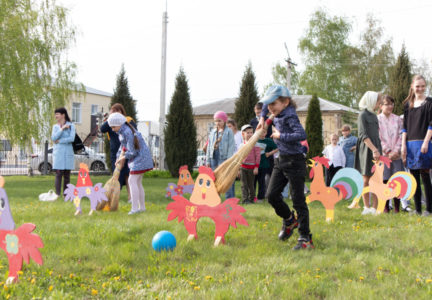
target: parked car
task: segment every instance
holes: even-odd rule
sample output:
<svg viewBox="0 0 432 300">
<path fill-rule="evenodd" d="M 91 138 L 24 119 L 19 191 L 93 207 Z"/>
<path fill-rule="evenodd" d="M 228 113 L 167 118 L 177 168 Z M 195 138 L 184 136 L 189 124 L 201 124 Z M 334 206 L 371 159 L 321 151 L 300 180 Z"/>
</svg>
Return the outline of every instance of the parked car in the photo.
<svg viewBox="0 0 432 300">
<path fill-rule="evenodd" d="M 79 170 L 80 163 L 84 163 L 88 166 L 91 171 L 106 171 L 107 167 L 104 153 L 96 153 L 92 148 L 85 147 L 84 151 L 81 152 L 74 155 L 74 170 Z M 42 173 L 44 169 L 44 152 L 36 154 L 32 154 L 31 166 L 33 170 L 37 170 Z M 48 173 L 52 172 L 52 168 L 53 164 L 52 155 L 53 148 L 48 148 L 48 158 L 47 169 Z"/>
<path fill-rule="evenodd" d="M 197 151 L 197 158 L 195 166 L 197 168 L 206 164 L 206 155 L 204 151 L 200 149 L 198 150 Z"/>
</svg>

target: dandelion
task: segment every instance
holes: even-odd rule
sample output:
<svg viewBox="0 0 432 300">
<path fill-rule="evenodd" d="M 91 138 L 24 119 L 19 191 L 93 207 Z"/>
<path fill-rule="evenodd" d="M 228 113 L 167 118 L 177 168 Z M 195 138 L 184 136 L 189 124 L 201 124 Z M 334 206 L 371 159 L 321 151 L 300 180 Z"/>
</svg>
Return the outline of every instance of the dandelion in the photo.
<svg viewBox="0 0 432 300">
<path fill-rule="evenodd" d="M 382 267 L 378 267 L 378 271 L 379 269 L 380 271 L 384 269 Z"/>
<path fill-rule="evenodd" d="M 351 279 L 347 279 L 349 280 L 347 281 L 351 283 L 353 281 Z"/>
<path fill-rule="evenodd" d="M 320 268 L 316 268 L 316 271 L 320 271 Z"/>
<path fill-rule="evenodd" d="M 50 291 L 54 290 L 53 289 L 53 285 L 50 285 L 48 289 Z"/>
<path fill-rule="evenodd" d="M 120 276 L 117 276 L 113 278 L 115 279 L 113 280 L 118 281 L 120 278 Z"/>
<path fill-rule="evenodd" d="M 208 275 L 206 276 L 205 277 L 206 280 L 211 280 L 212 278 L 212 276 Z"/>
<path fill-rule="evenodd" d="M 189 281 L 189 284 L 192 286 L 196 285 L 195 284 L 193 281 Z"/>
<path fill-rule="evenodd" d="M 18 271 L 18 273 L 17 271 L 18 275 L 23 275 L 23 271 Z"/>
<path fill-rule="evenodd" d="M 6 285 L 4 285 L 3 288 L 6 292 L 8 290 L 8 286 Z"/>
<path fill-rule="evenodd" d="M 240 284 L 244 284 L 244 282 L 242 281 L 240 281 Z"/>
<path fill-rule="evenodd" d="M 50 272 L 49 270 L 49 275 L 50 277 L 53 273 L 52 269 Z"/>
<path fill-rule="evenodd" d="M 359 278 L 361 281 L 365 279 L 363 278 L 365 277 L 361 276 Z"/>
<path fill-rule="evenodd" d="M 74 274 L 72 273 L 69 275 L 70 279 L 73 279 L 74 278 Z"/>
<path fill-rule="evenodd" d="M 426 279 L 426 283 L 432 283 L 432 279 Z"/>
<path fill-rule="evenodd" d="M 421 280 L 422 279 L 416 278 L 416 282 L 419 283 Z"/>
<path fill-rule="evenodd" d="M 34 284 L 36 281 L 36 279 L 34 278 L 31 280 L 31 284 Z"/>
<path fill-rule="evenodd" d="M 194 286 L 194 290 L 200 290 L 200 287 L 198 286 Z"/>
<path fill-rule="evenodd" d="M 107 285 L 107 283 L 105 282 L 102 284 L 102 288 L 105 289 Z"/>
<path fill-rule="evenodd" d="M 96 289 L 92 289 L 91 294 L 94 296 L 98 295 L 98 291 Z"/>
<path fill-rule="evenodd" d="M 318 279 L 322 277 L 319 275 L 315 275 L 315 279 L 316 278 Z"/>
</svg>

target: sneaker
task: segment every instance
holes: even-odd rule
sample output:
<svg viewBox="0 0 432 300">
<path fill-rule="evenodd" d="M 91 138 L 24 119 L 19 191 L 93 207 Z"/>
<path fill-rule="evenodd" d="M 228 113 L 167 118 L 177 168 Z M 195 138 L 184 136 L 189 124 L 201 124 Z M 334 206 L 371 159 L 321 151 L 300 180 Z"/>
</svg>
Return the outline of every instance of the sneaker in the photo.
<svg viewBox="0 0 432 300">
<path fill-rule="evenodd" d="M 365 206 L 361 214 L 362 215 L 366 215 L 371 214 L 370 208 L 366 207 Z"/>
<path fill-rule="evenodd" d="M 280 232 L 278 236 L 279 240 L 283 240 L 282 241 L 286 240 L 290 238 L 294 231 L 294 229 L 298 228 L 298 223 L 296 218 L 295 218 L 294 214 L 292 214 L 290 219 L 284 219 L 283 221 L 283 225 Z"/>
<path fill-rule="evenodd" d="M 370 209 L 369 207 L 369 214 L 374 215 L 376 215 L 377 212 L 375 208 L 371 207 Z"/>
<path fill-rule="evenodd" d="M 412 211 L 412 209 L 410 207 L 406 207 L 402 209 L 402 212 L 408 212 L 408 213 Z"/>
<path fill-rule="evenodd" d="M 310 236 L 301 236 L 299 237 L 297 245 L 293 247 L 293 250 L 313 249 L 314 247 L 312 239 L 312 234 L 308 235 Z"/>
<path fill-rule="evenodd" d="M 141 211 L 137 210 L 137 211 L 132 210 L 127 214 L 129 215 L 133 215 L 138 213 Z"/>
</svg>

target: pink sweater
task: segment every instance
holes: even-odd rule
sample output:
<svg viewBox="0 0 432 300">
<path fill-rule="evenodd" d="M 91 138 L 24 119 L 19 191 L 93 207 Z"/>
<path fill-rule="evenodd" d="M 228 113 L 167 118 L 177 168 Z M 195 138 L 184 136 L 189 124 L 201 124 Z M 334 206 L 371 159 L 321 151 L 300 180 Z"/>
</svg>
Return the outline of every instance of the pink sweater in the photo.
<svg viewBox="0 0 432 300">
<path fill-rule="evenodd" d="M 249 152 L 249 153 L 247 157 L 244 160 L 241 166 L 242 168 L 251 169 L 258 168 L 260 163 L 261 152 L 261 148 L 256 146 Z M 244 144 L 241 145 L 244 146 Z"/>
</svg>

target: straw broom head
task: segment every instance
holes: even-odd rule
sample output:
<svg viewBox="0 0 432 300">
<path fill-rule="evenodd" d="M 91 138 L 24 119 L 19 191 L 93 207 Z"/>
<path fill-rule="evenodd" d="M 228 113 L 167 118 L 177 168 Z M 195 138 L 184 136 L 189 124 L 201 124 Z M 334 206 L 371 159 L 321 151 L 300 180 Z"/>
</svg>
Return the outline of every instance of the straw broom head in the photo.
<svg viewBox="0 0 432 300">
<path fill-rule="evenodd" d="M 260 138 L 263 133 L 267 131 L 268 126 L 267 122 L 263 127 L 255 131 L 254 135 L 250 139 L 246 144 L 242 147 L 230 158 L 225 161 L 215 169 L 214 173 L 215 177 L 215 185 L 218 193 L 225 193 L 231 187 L 237 176 L 240 168 L 243 161 L 248 155 L 255 145 Z M 269 119 L 273 120 L 274 116 L 272 114 Z"/>
<path fill-rule="evenodd" d="M 99 203 L 98 204 L 96 208 L 97 210 L 101 210 L 105 208 L 108 204 L 109 211 L 116 211 L 118 208 L 120 193 L 120 184 L 118 180 L 120 175 L 120 172 L 123 166 L 123 164 L 117 164 L 112 177 L 106 182 L 104 186 L 105 192 L 106 198 L 107 196 L 108 201 L 103 201 Z M 122 151 L 120 155 L 120 157 L 124 157 L 124 151 Z"/>
</svg>

